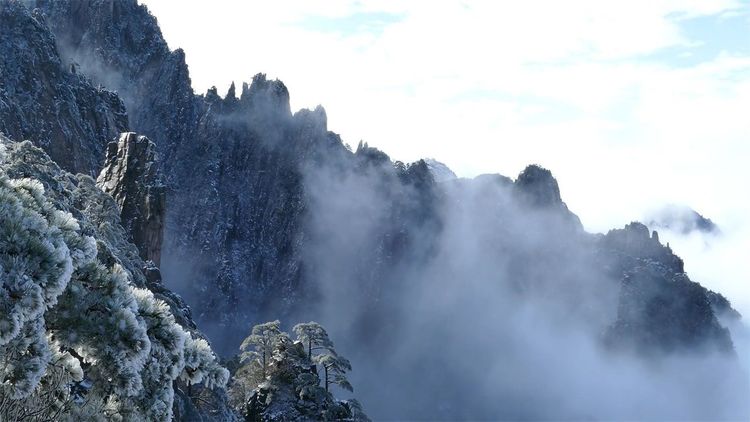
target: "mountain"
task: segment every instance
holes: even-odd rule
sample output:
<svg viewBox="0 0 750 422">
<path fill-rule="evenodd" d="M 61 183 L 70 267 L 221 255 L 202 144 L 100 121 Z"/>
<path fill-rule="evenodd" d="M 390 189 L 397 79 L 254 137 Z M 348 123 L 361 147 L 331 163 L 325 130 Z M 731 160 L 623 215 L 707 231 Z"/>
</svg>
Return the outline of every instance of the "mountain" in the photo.
<svg viewBox="0 0 750 422">
<path fill-rule="evenodd" d="M 424 160 L 431 172 L 435 181 L 439 183 L 457 178 L 456 174 L 447 166 L 443 163 L 433 159 L 426 159 Z"/>
<path fill-rule="evenodd" d="M 659 229 L 675 231 L 681 234 L 685 235 L 695 232 L 707 234 L 716 234 L 720 233 L 719 227 L 709 218 L 705 217 L 689 207 L 670 204 L 650 213 L 646 218 L 649 226 Z"/>
<path fill-rule="evenodd" d="M 158 262 L 160 244 L 151 242 L 152 249 L 141 247 L 139 233 L 158 232 L 129 213 L 134 205 L 140 214 L 143 202 L 133 202 L 142 188 L 148 191 L 145 199 L 162 196 L 150 170 L 159 167 L 155 156 L 146 150 L 124 150 L 132 136 L 110 146 L 102 182 L 114 193 L 128 194 L 118 202 L 98 188 L 92 177 L 101 169 L 107 144 L 118 132 L 127 129 L 128 116 L 117 94 L 92 85 L 89 79 L 63 64 L 56 51 L 55 40 L 38 11 L 31 13 L 18 2 L 1 2 L 0 7 L 0 48 L 4 53 L 0 61 L 0 128 L 18 139 L 30 138 L 47 153 L 27 142 L 14 142 L 0 134 L 0 176 L 3 182 L 1 259 L 3 294 L 3 337 L 0 354 L 3 363 L 1 419 L 41 420 L 54 413 L 87 419 L 92 417 L 129 418 L 135 415 L 156 419 L 190 416 L 199 418 L 232 417 L 223 390 L 228 378 L 201 332 L 197 330 L 188 307 L 182 298 L 163 286 L 154 259 Z M 51 284 L 50 251 L 64 269 Z M 161 219 L 164 212 L 152 206 L 152 218 Z M 89 403 L 78 412 L 73 403 Z M 26 296 L 35 302 L 17 301 Z M 10 397 L 23 405 L 5 401 Z"/>
<path fill-rule="evenodd" d="M 317 155 L 347 154 L 337 136 L 327 131 L 323 108 L 291 114 L 289 104 L 289 95 L 283 83 L 257 75 L 250 86 L 244 84 L 238 98 L 233 87 L 224 99 L 214 89 L 201 96 L 193 94 L 183 52 L 169 52 L 154 18 L 134 1 L 118 2 L 96 1 L 85 4 L 73 1 L 35 3 L 43 11 L 58 41 L 59 50 L 67 62 L 76 63 L 95 81 L 116 90 L 130 111 L 130 129 L 149 135 L 163 160 L 165 178 L 169 185 L 166 208 L 162 270 L 169 280 L 182 279 L 175 288 L 193 301 L 196 317 L 202 325 L 228 332 L 227 338 L 216 341 L 225 353 L 235 349 L 252 316 L 288 311 L 301 293 L 303 281 L 299 247 L 303 237 L 301 223 L 304 205 L 300 166 Z"/>
<path fill-rule="evenodd" d="M 220 96 L 216 87 L 197 95 L 192 89 L 184 51 L 170 51 L 153 16 L 134 0 L 30 0 L 0 3 L 0 130 L 16 141 L 28 139 L 62 167 L 50 173 L 5 170 L 11 178 L 33 177 L 48 189 L 64 180 L 80 180 L 86 187 L 66 209 L 86 209 L 90 197 L 107 204 L 107 215 L 91 219 L 101 243 L 120 248 L 103 262 L 124 267 L 134 283 L 167 304 L 176 323 L 198 339 L 204 334 L 219 355 L 233 356 L 252 325 L 268 320 L 321 320 L 353 362 L 352 382 L 367 412 L 376 419 L 408 419 L 693 418 L 730 419 L 746 413 L 746 378 L 739 366 L 733 336 L 724 324 L 741 319 L 724 297 L 689 279 L 679 258 L 640 222 L 602 234 L 589 234 L 563 200 L 560 186 L 549 170 L 532 164 L 513 178 L 494 174 L 459 180 L 446 166 L 429 159 L 405 165 L 363 142 L 352 152 L 328 126 L 324 108 L 292 112 L 286 85 L 261 74 Z M 201 394 L 176 383 L 175 417 L 231 418 L 220 389 L 209 389 L 212 408 L 200 408 Z M 44 155 L 29 144 L 4 141 L 9 147 Z M 45 167 L 55 167 L 45 156 Z"/>
<path fill-rule="evenodd" d="M 39 11 L 33 14 L 19 12 L 20 4 L 4 2 L 0 17 L 4 29 L 0 33 L 0 132 L 14 139 L 32 139 L 35 145 L 42 147 L 64 169 L 93 176 L 97 174 L 106 143 L 128 127 L 128 120 L 124 105 L 116 94 L 93 84 L 86 76 L 76 73 L 74 65 L 62 60 L 57 51 L 54 36 L 49 32 Z"/>
</svg>

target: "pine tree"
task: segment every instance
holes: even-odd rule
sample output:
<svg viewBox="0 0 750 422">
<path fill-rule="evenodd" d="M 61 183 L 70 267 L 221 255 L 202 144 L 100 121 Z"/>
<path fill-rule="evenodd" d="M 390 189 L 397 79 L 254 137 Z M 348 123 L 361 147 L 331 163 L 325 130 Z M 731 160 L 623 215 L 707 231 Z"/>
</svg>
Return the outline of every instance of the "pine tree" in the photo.
<svg viewBox="0 0 750 422">
<path fill-rule="evenodd" d="M 329 391 L 329 384 L 336 384 L 350 391 L 354 390 L 345 376 L 345 372 L 351 371 L 352 367 L 348 360 L 338 355 L 334 348 L 334 344 L 330 339 L 325 329 L 319 323 L 310 321 L 312 322 L 298 324 L 293 328 L 298 340 L 306 346 L 308 359 L 323 367 L 324 371 L 325 389 Z M 323 352 L 313 356 L 313 351 L 318 350 Z"/>
<path fill-rule="evenodd" d="M 325 375 L 324 374 L 325 389 L 328 393 L 330 384 L 336 384 L 349 391 L 353 391 L 353 388 L 344 374 L 352 369 L 350 362 L 346 359 L 337 355 L 333 352 L 329 352 L 315 356 L 314 361 L 323 367 Z"/>
<path fill-rule="evenodd" d="M 220 366 L 206 341 L 196 337 L 178 324 L 169 306 L 150 291 L 136 286 L 132 273 L 121 266 L 128 259 L 118 248 L 133 247 L 116 231 L 114 203 L 86 176 L 74 176 L 63 173 L 43 153 L 28 142 L 13 143 L 0 136 L 0 336 L 0 420 L 64 420 L 81 419 L 168 420 L 172 418 L 173 381 L 180 378 L 189 384 L 202 383 L 208 388 L 225 386 L 229 372 Z M 5 172 L 38 175 L 47 185 L 30 178 L 12 179 Z M 76 209 L 78 220 L 66 211 L 73 202 L 83 202 L 83 211 Z"/>
<path fill-rule="evenodd" d="M 344 374 L 352 369 L 348 360 L 338 355 L 325 329 L 315 322 L 297 324 L 292 328 L 297 337 L 293 343 L 287 334 L 281 331 L 279 320 L 255 326 L 242 344 L 240 358 L 241 363 L 236 369 L 229 392 L 231 403 L 248 420 L 265 420 L 268 414 L 275 420 L 346 420 L 369 421 L 357 401 L 336 401 L 329 387 L 334 384 L 350 391 L 354 390 Z M 321 372 L 325 384 L 321 386 Z"/>
<path fill-rule="evenodd" d="M 333 344 L 324 328 L 316 322 L 312 322 L 298 324 L 293 327 L 293 331 L 297 336 L 297 340 L 302 342 L 306 346 L 308 357 L 308 359 L 312 360 L 312 352 L 315 350 L 333 350 Z"/>
<path fill-rule="evenodd" d="M 250 335 L 242 343 L 240 347 L 242 352 L 240 361 L 245 362 L 249 360 L 255 360 L 260 364 L 262 380 L 268 376 L 268 366 L 276 348 L 280 344 L 288 341 L 288 335 L 280 330 L 280 321 L 276 321 L 260 324 L 253 327 Z"/>
</svg>

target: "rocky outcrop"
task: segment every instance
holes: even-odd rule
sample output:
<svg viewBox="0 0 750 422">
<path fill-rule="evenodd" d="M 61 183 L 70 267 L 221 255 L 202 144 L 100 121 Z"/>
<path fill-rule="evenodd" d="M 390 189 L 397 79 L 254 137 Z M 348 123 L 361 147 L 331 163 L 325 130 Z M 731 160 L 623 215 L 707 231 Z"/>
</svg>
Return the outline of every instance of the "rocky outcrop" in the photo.
<svg viewBox="0 0 750 422">
<path fill-rule="evenodd" d="M 448 167 L 443 163 L 433 159 L 424 159 L 425 162 L 429 168 L 436 182 L 440 183 L 453 180 L 457 178 L 456 174 Z"/>
<path fill-rule="evenodd" d="M 74 173 L 83 173 L 94 177 L 98 172 L 106 143 L 120 132 L 127 130 L 128 120 L 124 105 L 116 94 L 100 87 L 94 87 L 89 79 L 76 70 L 76 65 L 60 57 L 56 48 L 55 40 L 40 12 L 31 13 L 20 2 L 4 1 L 0 3 L 0 21 L 2 25 L 0 32 L 0 131 L 11 138 L 29 140 L 41 147 L 63 168 Z"/>
<path fill-rule="evenodd" d="M 258 422 L 307 421 L 315 420 L 365 422 L 370 421 L 357 400 L 336 400 L 333 395 L 320 385 L 320 378 L 317 372 L 317 366 L 309 359 L 302 343 L 296 342 L 282 347 L 274 353 L 272 364 L 272 374 L 253 391 L 245 406 L 243 413 L 246 422 Z"/>
<path fill-rule="evenodd" d="M 525 199 L 533 206 L 542 207 L 558 206 L 562 204 L 559 187 L 557 182 L 549 170 L 537 165 L 530 165 L 523 170 L 516 179 L 515 184 Z"/>
<path fill-rule="evenodd" d="M 633 349 L 641 353 L 651 354 L 656 353 L 665 354 L 677 352 L 700 354 L 708 350 L 722 353 L 733 354 L 734 350 L 729 331 L 719 323 L 707 295 L 706 289 L 691 280 L 683 273 L 676 273 L 664 266 L 651 262 L 641 262 L 641 264 L 626 273 L 623 278 L 616 321 L 605 335 L 607 343 L 621 349 Z"/>
<path fill-rule="evenodd" d="M 648 227 L 638 222 L 633 222 L 620 229 L 610 230 L 601 240 L 601 246 L 603 250 L 612 252 L 617 255 L 617 262 L 626 267 L 633 267 L 636 260 L 651 260 L 660 263 L 675 273 L 684 273 L 684 264 L 682 259 L 675 255 L 669 246 L 665 246 L 660 243 L 658 236 L 658 232 L 654 231 L 650 233 Z M 619 270 L 623 270 L 622 266 Z"/>
<path fill-rule="evenodd" d="M 736 314 L 723 296 L 710 291 L 689 279 L 685 273 L 683 261 L 673 253 L 669 247 L 661 244 L 656 231 L 650 233 L 645 225 L 635 222 L 622 229 L 612 230 L 601 239 L 599 244 L 600 252 L 608 256 L 608 267 L 613 278 L 620 277 L 621 286 L 616 319 L 605 335 L 605 342 L 620 349 L 631 349 L 645 354 L 681 352 L 699 353 L 708 350 L 731 354 L 735 352 L 729 331 L 720 322 L 718 316 Z"/>
<path fill-rule="evenodd" d="M 157 167 L 155 145 L 145 137 L 130 132 L 121 134 L 119 140 L 108 145 L 105 164 L 97 180 L 97 186 L 114 198 L 120 209 L 121 222 L 130 235 L 133 242 L 138 248 L 142 259 L 153 262 L 156 266 L 160 265 L 166 196 L 166 191 Z"/>
<path fill-rule="evenodd" d="M 583 227 L 578 216 L 571 212 L 561 198 L 560 190 L 557 181 L 549 170 L 538 165 L 529 165 L 519 174 L 514 183 L 515 193 L 520 202 L 530 207 L 531 209 L 551 212 L 555 217 L 564 219 L 573 232 L 583 232 Z"/>
<path fill-rule="evenodd" d="M 192 139 L 191 129 L 202 113 L 200 106 L 193 93 L 183 50 L 170 51 L 156 21 L 145 6 L 134 0 L 119 1 L 107 0 L 24 0 L 30 8 L 38 8 L 55 35 L 56 45 L 64 61 L 77 63 L 80 71 L 94 82 L 117 92 L 129 112 L 130 129 L 146 135 L 157 144 L 157 149 L 163 160 L 166 175 L 170 175 L 169 168 L 174 161 L 172 155 L 181 144 Z M 112 140 L 116 133 L 106 139 Z"/>
</svg>

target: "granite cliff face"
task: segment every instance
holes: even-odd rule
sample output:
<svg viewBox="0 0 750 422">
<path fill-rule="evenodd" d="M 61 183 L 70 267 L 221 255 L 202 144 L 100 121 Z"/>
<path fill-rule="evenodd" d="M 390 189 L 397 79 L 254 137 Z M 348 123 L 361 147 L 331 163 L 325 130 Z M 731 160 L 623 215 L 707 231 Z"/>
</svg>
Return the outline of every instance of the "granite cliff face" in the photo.
<svg viewBox="0 0 750 422">
<path fill-rule="evenodd" d="M 321 109 L 291 114 L 288 94 L 284 84 L 258 75 L 238 93 L 233 89 L 222 99 L 214 88 L 201 97 L 193 94 L 183 52 L 169 51 L 152 16 L 134 1 L 118 2 L 38 1 L 31 4 L 43 10 L 52 29 L 56 33 L 60 52 L 71 62 L 81 63 L 81 69 L 98 82 L 118 91 L 130 111 L 130 127 L 154 141 L 162 162 L 166 182 L 169 186 L 165 219 L 162 271 L 168 279 L 183 280 L 174 288 L 193 299 L 196 317 L 208 327 L 232 333 L 224 351 L 229 352 L 235 347 L 252 316 L 272 310 L 287 313 L 301 294 L 302 270 L 299 248 L 304 236 L 301 220 L 304 208 L 301 168 L 308 161 L 328 159 L 327 149 L 334 155 L 347 153 L 337 136 L 327 131 L 325 112 Z"/>
<path fill-rule="evenodd" d="M 129 233 L 133 242 L 137 247 L 143 260 L 153 262 L 156 266 L 160 265 L 166 195 L 165 187 L 160 179 L 160 172 L 158 171 L 154 144 L 145 137 L 130 132 L 122 134 L 117 142 L 112 142 L 108 145 L 104 167 L 97 180 L 97 186 L 114 198 L 121 211 L 120 217 L 124 227 Z"/>
<path fill-rule="evenodd" d="M 128 125 L 128 120 L 124 105 L 116 94 L 93 84 L 90 79 L 76 71 L 77 66 L 61 58 L 56 47 L 56 40 L 47 27 L 41 13 L 30 13 L 20 10 L 25 8 L 20 3 L 4 1 L 0 5 L 0 21 L 4 25 L 0 35 L 0 132 L 14 139 L 30 139 L 34 144 L 43 148 L 64 169 L 93 176 L 97 174 L 106 144 L 120 132 L 125 131 Z"/>
<path fill-rule="evenodd" d="M 129 112 L 130 128 L 146 135 L 157 144 L 157 150 L 162 159 L 166 175 L 172 175 L 172 164 L 180 162 L 172 157 L 185 143 L 197 138 L 195 127 L 205 111 L 205 105 L 193 93 L 183 50 L 170 51 L 153 16 L 146 9 L 135 1 L 99 0 L 24 0 L 30 9 L 38 8 L 45 14 L 47 23 L 55 35 L 58 50 L 66 63 L 77 63 L 81 71 L 93 81 L 117 92 Z"/>
</svg>

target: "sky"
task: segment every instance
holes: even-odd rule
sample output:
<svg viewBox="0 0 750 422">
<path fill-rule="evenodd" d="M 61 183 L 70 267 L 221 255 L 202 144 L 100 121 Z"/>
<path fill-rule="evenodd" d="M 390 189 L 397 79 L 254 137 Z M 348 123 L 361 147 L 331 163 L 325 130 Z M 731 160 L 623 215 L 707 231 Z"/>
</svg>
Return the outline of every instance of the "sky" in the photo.
<svg viewBox="0 0 750 422">
<path fill-rule="evenodd" d="M 750 271 L 743 263 L 750 248 L 750 117 L 750 2 L 729 0 L 543 1 L 361 1 L 335 0 L 263 1 L 141 0 L 157 18 L 170 48 L 184 48 L 195 90 L 200 93 L 215 85 L 224 94 L 233 80 L 238 84 L 261 72 L 283 81 L 290 90 L 292 110 L 325 106 L 329 128 L 354 147 L 361 139 L 404 162 L 435 157 L 463 178 L 491 172 L 515 177 L 527 164 L 536 163 L 550 169 L 559 182 L 563 198 L 589 231 L 602 232 L 645 217 L 652 210 L 667 204 L 687 205 L 715 221 L 723 231 L 720 236 L 661 234 L 684 260 L 690 277 L 727 295 L 740 311 L 750 316 Z"/>
</svg>

